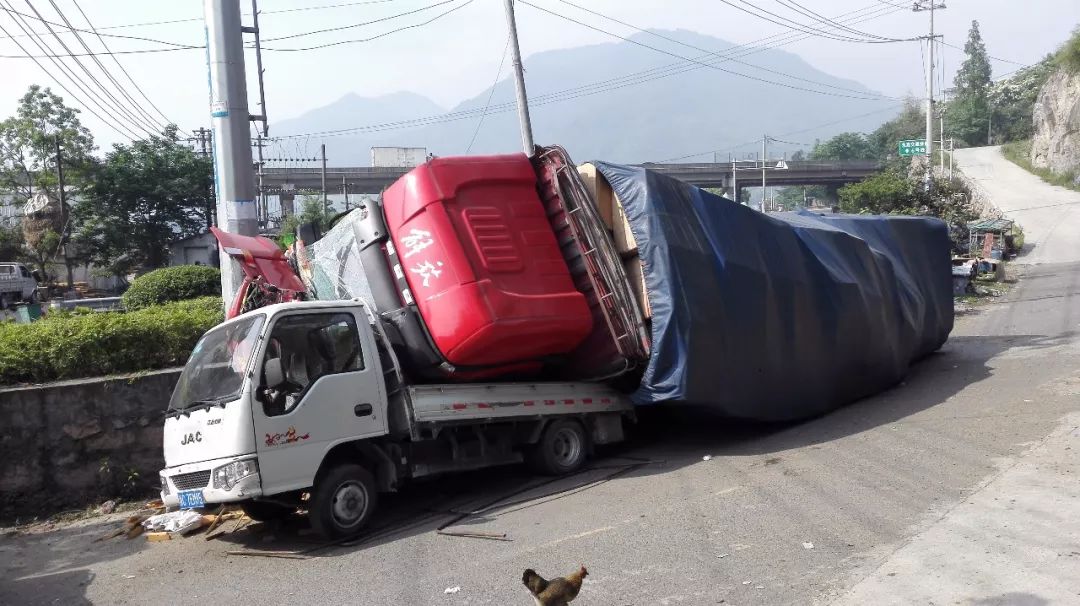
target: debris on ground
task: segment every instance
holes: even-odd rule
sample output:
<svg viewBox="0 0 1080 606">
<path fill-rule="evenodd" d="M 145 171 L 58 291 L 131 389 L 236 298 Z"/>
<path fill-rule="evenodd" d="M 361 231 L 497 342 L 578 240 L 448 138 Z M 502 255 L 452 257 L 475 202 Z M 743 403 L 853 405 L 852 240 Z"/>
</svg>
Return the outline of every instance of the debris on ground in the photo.
<svg viewBox="0 0 1080 606">
<path fill-rule="evenodd" d="M 116 509 L 118 504 L 116 500 L 110 500 L 112 499 L 106 501 L 99 506 L 99 513 L 103 515 L 107 515 L 113 513 Z"/>
<path fill-rule="evenodd" d="M 805 542 L 801 545 L 806 549 L 809 550 L 814 549 L 814 544 L 811 542 Z"/>
<path fill-rule="evenodd" d="M 437 535 L 456 537 L 473 538 L 512 542 L 512 539 L 508 538 L 505 533 L 493 533 L 477 531 L 456 531 L 438 530 Z"/>
<path fill-rule="evenodd" d="M 205 522 L 202 514 L 192 510 L 181 510 L 168 512 L 151 516 L 141 523 L 148 531 L 162 531 L 183 534 L 202 527 Z"/>
<path fill-rule="evenodd" d="M 444 590 L 444 594 L 453 594 L 457 593 L 461 590 L 461 586 L 456 586 L 452 587 L 449 587 Z"/>
<path fill-rule="evenodd" d="M 703 461 L 707 461 L 711 460 L 712 456 L 713 455 L 706 455 L 704 456 L 703 457 Z"/>
<path fill-rule="evenodd" d="M 726 557 L 730 554 L 724 553 L 723 554 L 719 554 L 718 553 L 717 558 L 721 558 L 721 559 Z"/>
</svg>

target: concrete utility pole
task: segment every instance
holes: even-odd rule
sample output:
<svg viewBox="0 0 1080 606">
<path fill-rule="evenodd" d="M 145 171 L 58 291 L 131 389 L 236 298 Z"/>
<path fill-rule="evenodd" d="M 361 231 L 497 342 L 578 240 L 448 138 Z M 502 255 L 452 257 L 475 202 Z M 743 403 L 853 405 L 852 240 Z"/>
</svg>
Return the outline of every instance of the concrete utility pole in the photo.
<svg viewBox="0 0 1080 606">
<path fill-rule="evenodd" d="M 256 191 L 249 132 L 249 112 L 244 57 L 243 32 L 239 0 L 204 0 L 207 48 L 215 173 L 215 189 L 217 201 L 217 226 L 227 232 L 248 236 L 259 235 L 255 203 Z M 232 299 L 242 280 L 241 268 L 225 252 L 221 250 L 222 278 L 222 294 L 225 302 Z"/>
<path fill-rule="evenodd" d="M 326 174 L 326 155 L 325 144 L 321 144 L 320 148 L 321 160 L 321 180 L 322 202 L 324 212 L 329 212 L 330 208 L 327 197 Z"/>
<path fill-rule="evenodd" d="M 944 108 L 940 113 L 939 120 L 940 118 L 940 135 L 941 139 L 939 141 L 940 171 L 944 175 L 945 165 L 944 122 Z"/>
<path fill-rule="evenodd" d="M 739 192 L 738 188 L 736 171 L 737 169 L 735 156 L 731 154 L 732 170 L 732 199 L 737 203 L 739 203 Z"/>
<path fill-rule="evenodd" d="M 264 192 L 264 178 L 263 137 L 262 132 L 256 132 L 256 146 L 258 159 L 257 164 L 257 177 L 258 181 L 257 185 L 258 203 L 256 210 L 257 218 L 261 228 L 268 220 L 267 211 L 267 198 Z"/>
<path fill-rule="evenodd" d="M 933 0 L 916 0 L 913 7 L 914 12 L 929 11 L 929 34 L 926 38 L 927 42 L 926 89 L 926 132 L 925 136 L 926 158 L 925 191 L 929 193 L 931 191 L 932 177 L 933 123 L 933 109 L 934 105 L 933 92 L 934 57 L 934 10 L 947 8 L 944 3 L 937 3 Z"/>
<path fill-rule="evenodd" d="M 759 211 L 767 213 L 766 198 L 767 187 L 766 180 L 767 150 L 768 134 L 763 135 L 762 144 L 762 198 Z"/>
<path fill-rule="evenodd" d="M 526 155 L 531 157 L 534 153 L 534 143 L 525 84 L 516 27 L 516 23 L 513 4 L 513 0 L 504 0 L 511 54 L 515 80 L 516 100 L 523 148 Z"/>
</svg>

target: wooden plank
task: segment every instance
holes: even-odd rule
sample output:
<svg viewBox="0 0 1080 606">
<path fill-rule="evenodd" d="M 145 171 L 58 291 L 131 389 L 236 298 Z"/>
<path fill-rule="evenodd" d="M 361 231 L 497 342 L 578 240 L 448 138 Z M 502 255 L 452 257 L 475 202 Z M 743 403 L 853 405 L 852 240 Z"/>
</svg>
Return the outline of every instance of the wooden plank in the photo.
<svg viewBox="0 0 1080 606">
<path fill-rule="evenodd" d="M 168 541 L 172 538 L 170 533 L 166 532 L 151 532 L 145 534 L 148 542 L 159 542 Z"/>
<path fill-rule="evenodd" d="M 606 228 L 611 232 L 613 224 L 614 203 L 615 197 L 607 181 L 597 170 L 594 164 L 587 163 L 577 167 L 579 174 L 584 181 L 585 185 L 596 204 L 601 218 Z"/>
<path fill-rule="evenodd" d="M 634 256 L 623 262 L 624 268 L 627 274 L 632 289 L 638 301 L 645 319 L 651 319 L 651 309 L 648 298 L 643 273 L 643 266 L 639 257 Z"/>
</svg>

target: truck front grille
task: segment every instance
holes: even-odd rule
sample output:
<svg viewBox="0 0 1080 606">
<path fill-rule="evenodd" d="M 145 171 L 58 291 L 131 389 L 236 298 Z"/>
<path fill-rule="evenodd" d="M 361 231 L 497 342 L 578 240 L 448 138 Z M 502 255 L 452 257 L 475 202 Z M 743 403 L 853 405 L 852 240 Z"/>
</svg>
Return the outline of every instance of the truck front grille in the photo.
<svg viewBox="0 0 1080 606">
<path fill-rule="evenodd" d="M 208 485 L 212 471 L 206 470 L 172 476 L 170 479 L 177 490 L 189 490 L 193 489 L 204 488 Z"/>
</svg>

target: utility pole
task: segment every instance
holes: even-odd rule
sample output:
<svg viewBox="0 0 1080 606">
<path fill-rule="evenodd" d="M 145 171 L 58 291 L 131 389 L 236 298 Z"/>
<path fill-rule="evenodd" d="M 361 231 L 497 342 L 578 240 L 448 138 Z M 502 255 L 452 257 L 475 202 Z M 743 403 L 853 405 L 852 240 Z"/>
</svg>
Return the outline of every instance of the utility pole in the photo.
<svg viewBox="0 0 1080 606">
<path fill-rule="evenodd" d="M 325 145 L 324 143 L 320 145 L 321 161 L 321 180 L 322 202 L 324 212 L 329 213 L 330 209 L 327 196 L 326 175 L 326 154 Z"/>
<path fill-rule="evenodd" d="M 944 120 L 944 110 L 943 108 L 939 115 L 940 123 L 940 135 L 941 139 L 939 140 L 940 170 L 942 174 L 944 174 L 945 166 Z"/>
<path fill-rule="evenodd" d="M 732 171 L 732 199 L 737 203 L 739 203 L 739 192 L 737 183 L 736 166 L 736 160 L 735 155 L 731 155 Z"/>
<path fill-rule="evenodd" d="M 951 181 L 954 177 L 953 168 L 953 155 L 955 148 L 954 138 L 949 138 L 949 149 L 950 153 L 949 158 L 949 178 Z"/>
<path fill-rule="evenodd" d="M 926 132 L 925 136 L 926 150 L 926 159 L 925 190 L 928 194 L 931 190 L 932 178 L 933 122 L 933 108 L 934 104 L 933 93 L 934 53 L 934 10 L 947 8 L 944 3 L 937 3 L 933 0 L 916 0 L 913 7 L 914 12 L 929 11 L 929 34 L 926 38 L 927 42 L 926 89 Z"/>
<path fill-rule="evenodd" d="M 767 212 L 766 199 L 767 188 L 766 179 L 767 151 L 767 142 L 769 138 L 767 134 L 763 135 L 762 144 L 762 198 L 759 211 L 764 213 Z"/>
<path fill-rule="evenodd" d="M 344 202 L 345 212 L 348 212 L 350 209 L 350 204 L 348 192 L 348 187 L 344 173 L 342 176 L 342 191 L 344 198 Z"/>
<path fill-rule="evenodd" d="M 267 204 L 266 195 L 264 191 L 264 178 L 263 137 L 262 132 L 256 131 L 256 147 L 258 156 L 257 167 L 257 184 L 258 202 L 256 212 L 260 227 L 264 225 L 268 222 Z"/>
<path fill-rule="evenodd" d="M 519 44 L 517 34 L 513 0 L 504 0 L 511 54 L 515 80 L 516 99 L 522 143 L 525 154 L 529 157 L 533 156 L 535 147 L 533 137 Z"/>
<path fill-rule="evenodd" d="M 991 105 L 989 113 L 988 127 L 987 142 L 988 146 L 993 144 L 992 141 L 992 127 L 993 109 Z"/>
<path fill-rule="evenodd" d="M 218 227 L 230 233 L 248 236 L 258 236 L 258 225 L 255 204 L 255 176 L 252 170 L 252 159 L 249 126 L 250 118 L 246 81 L 243 33 L 248 30 L 242 26 L 239 0 L 204 0 L 213 142 Z M 220 255 L 222 266 L 222 294 L 225 301 L 231 301 L 242 280 L 240 267 L 223 249 Z"/>
<path fill-rule="evenodd" d="M 60 205 L 61 218 L 68 213 L 66 201 L 65 184 L 63 169 L 62 154 L 61 144 L 59 135 L 55 135 L 54 139 L 56 154 L 56 161 L 58 181 L 58 194 Z M 67 277 L 67 291 L 73 290 L 73 269 L 68 249 L 69 245 L 69 237 L 68 222 L 65 217 L 63 233 L 61 235 L 63 246 L 63 254 Z"/>
</svg>

